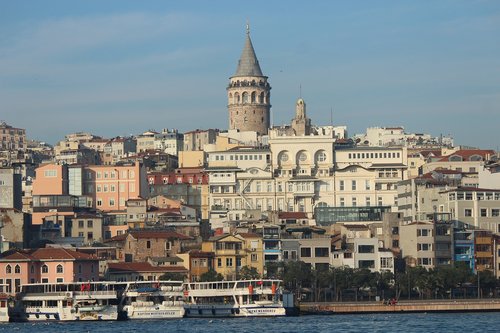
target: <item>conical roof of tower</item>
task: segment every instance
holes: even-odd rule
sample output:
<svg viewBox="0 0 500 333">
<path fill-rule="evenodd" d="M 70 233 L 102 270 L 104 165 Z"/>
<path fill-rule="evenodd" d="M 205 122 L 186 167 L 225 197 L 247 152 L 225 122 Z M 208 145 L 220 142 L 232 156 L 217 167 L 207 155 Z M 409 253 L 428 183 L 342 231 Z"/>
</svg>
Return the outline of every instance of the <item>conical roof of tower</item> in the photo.
<svg viewBox="0 0 500 333">
<path fill-rule="evenodd" d="M 261 69 L 254 50 L 251 40 L 249 32 L 247 28 L 245 45 L 242 52 L 235 75 L 233 76 L 263 76 Z"/>
</svg>

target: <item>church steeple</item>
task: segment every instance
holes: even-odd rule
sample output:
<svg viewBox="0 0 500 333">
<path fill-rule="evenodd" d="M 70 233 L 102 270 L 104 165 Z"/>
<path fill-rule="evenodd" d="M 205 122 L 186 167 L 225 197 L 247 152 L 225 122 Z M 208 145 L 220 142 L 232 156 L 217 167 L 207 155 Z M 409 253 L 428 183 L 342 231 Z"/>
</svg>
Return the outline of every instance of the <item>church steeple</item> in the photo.
<svg viewBox="0 0 500 333">
<path fill-rule="evenodd" d="M 263 76 L 258 60 L 256 56 L 250 36 L 250 32 L 248 23 L 247 22 L 246 31 L 246 38 L 245 43 L 238 65 L 236 72 L 234 76 Z"/>
</svg>

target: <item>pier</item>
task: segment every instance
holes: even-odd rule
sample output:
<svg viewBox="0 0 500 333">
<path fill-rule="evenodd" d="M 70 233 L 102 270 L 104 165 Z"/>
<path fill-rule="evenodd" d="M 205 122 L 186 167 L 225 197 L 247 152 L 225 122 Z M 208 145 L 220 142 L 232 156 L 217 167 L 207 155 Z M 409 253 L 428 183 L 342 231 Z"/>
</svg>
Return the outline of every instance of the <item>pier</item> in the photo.
<svg viewBox="0 0 500 333">
<path fill-rule="evenodd" d="M 405 313 L 444 312 L 485 312 L 500 311 L 500 299 L 478 299 L 476 300 L 435 300 L 413 301 L 400 301 L 392 305 L 385 304 L 382 302 L 351 302 L 347 303 L 343 302 L 327 303 L 300 303 L 300 310 L 301 314 L 351 314 L 374 313 Z"/>
</svg>

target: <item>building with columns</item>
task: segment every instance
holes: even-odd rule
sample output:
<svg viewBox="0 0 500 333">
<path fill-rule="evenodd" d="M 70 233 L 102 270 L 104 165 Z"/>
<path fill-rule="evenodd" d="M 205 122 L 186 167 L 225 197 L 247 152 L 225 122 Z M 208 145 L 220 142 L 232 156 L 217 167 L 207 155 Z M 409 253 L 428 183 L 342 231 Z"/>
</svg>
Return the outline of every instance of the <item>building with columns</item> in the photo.
<svg viewBox="0 0 500 333">
<path fill-rule="evenodd" d="M 263 75 L 252 44 L 248 24 L 245 43 L 237 68 L 236 73 L 230 77 L 230 81 L 227 88 L 229 119 L 229 129 L 237 129 L 241 131 L 254 131 L 261 135 L 267 135 L 270 124 L 270 93 L 271 87 L 267 80 L 269 78 Z"/>
</svg>

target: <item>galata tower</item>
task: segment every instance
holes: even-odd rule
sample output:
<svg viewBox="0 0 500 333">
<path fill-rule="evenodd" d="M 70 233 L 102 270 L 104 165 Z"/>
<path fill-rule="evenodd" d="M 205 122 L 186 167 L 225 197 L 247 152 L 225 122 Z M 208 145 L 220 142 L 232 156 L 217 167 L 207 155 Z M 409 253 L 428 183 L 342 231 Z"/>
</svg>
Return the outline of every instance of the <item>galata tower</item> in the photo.
<svg viewBox="0 0 500 333">
<path fill-rule="evenodd" d="M 271 88 L 267 80 L 269 78 L 263 75 L 251 41 L 249 27 L 247 23 L 246 30 L 246 38 L 245 43 L 237 68 L 236 73 L 231 77 L 227 88 L 229 117 L 229 128 L 244 131 L 254 131 L 262 135 L 267 135 L 270 123 L 270 92 Z"/>
</svg>

